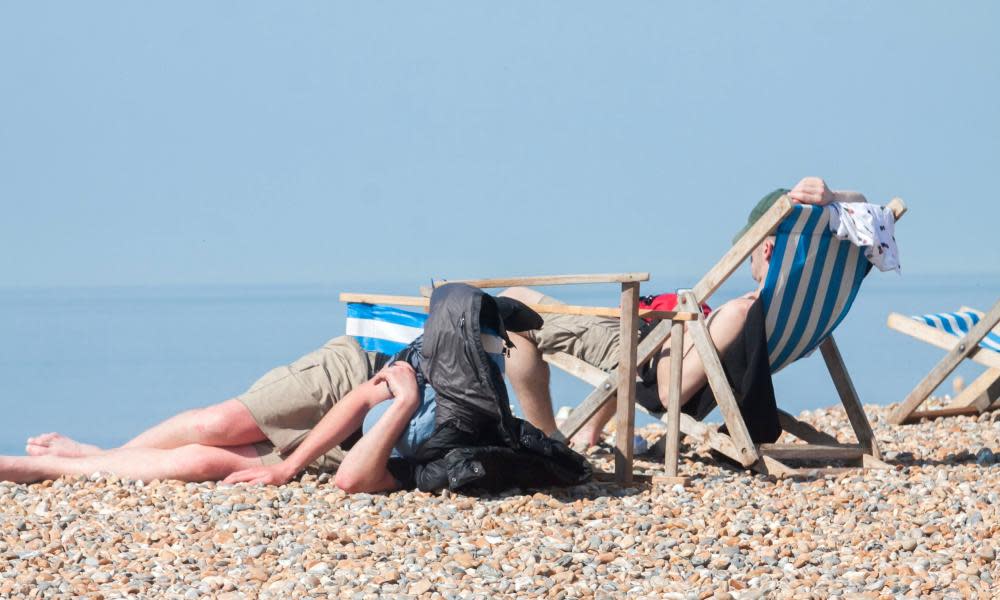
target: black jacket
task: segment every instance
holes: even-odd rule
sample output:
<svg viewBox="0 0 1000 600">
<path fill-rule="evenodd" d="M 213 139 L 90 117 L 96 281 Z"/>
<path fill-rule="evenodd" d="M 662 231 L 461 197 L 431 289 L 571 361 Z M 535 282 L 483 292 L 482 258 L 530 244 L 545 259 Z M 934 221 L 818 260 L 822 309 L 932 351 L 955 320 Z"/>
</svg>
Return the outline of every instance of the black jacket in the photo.
<svg viewBox="0 0 1000 600">
<path fill-rule="evenodd" d="M 483 348 L 481 333 L 483 328 L 494 330 L 511 347 L 506 330 L 519 331 L 539 328 L 543 322 L 539 316 L 521 303 L 508 298 L 495 298 L 474 287 L 456 283 L 437 288 L 431 296 L 429 317 L 425 325 L 418 364 L 420 373 L 437 394 L 435 433 L 419 448 L 413 460 L 391 459 L 389 469 L 404 488 L 417 487 L 423 491 L 480 489 L 496 491 L 514 487 L 546 487 L 558 485 L 575 485 L 590 480 L 591 468 L 586 459 L 561 442 L 548 437 L 530 424 L 512 415 L 503 375 Z"/>
</svg>

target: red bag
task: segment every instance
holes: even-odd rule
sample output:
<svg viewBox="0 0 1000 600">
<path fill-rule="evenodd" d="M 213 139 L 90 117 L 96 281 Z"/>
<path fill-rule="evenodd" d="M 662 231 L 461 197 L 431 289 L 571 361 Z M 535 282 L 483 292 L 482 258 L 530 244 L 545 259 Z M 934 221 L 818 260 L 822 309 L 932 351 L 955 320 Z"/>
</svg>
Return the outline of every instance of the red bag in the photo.
<svg viewBox="0 0 1000 600">
<path fill-rule="evenodd" d="M 640 297 L 638 305 L 639 309 L 645 309 L 665 311 L 673 311 L 677 305 L 677 296 L 673 293 L 665 293 L 656 295 L 644 296 Z M 705 316 L 709 315 L 711 311 L 710 307 L 706 304 L 702 302 L 701 307 Z M 649 318 L 644 320 L 649 322 Z"/>
</svg>

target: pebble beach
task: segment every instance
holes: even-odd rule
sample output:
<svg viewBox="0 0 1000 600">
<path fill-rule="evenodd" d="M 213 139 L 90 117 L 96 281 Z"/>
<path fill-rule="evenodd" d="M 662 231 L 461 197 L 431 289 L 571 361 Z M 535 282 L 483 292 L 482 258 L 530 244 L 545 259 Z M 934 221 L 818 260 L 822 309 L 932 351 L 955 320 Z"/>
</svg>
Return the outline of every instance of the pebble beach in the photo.
<svg viewBox="0 0 1000 600">
<path fill-rule="evenodd" d="M 308 476 L 283 487 L 253 487 L 156 481 L 145 483 L 98 475 L 27 485 L 0 483 L 0 597 L 179 598 L 404 598 L 437 599 L 514 597 L 579 598 L 987 598 L 1000 596 L 1000 454 L 1000 412 L 892 427 L 884 421 L 888 408 L 867 406 L 890 470 L 855 471 L 806 479 L 774 479 L 723 465 L 697 444 L 682 447 L 681 473 L 690 477 L 687 485 L 641 484 L 625 488 L 598 482 L 561 490 L 526 491 L 483 497 L 413 492 L 346 496 L 325 476 Z M 852 437 L 842 408 L 804 412 L 800 418 L 846 441 Z M 651 425 L 640 432 L 653 443 L 663 430 Z M 595 465 L 608 468 L 610 455 L 593 454 Z M 657 462 L 639 460 L 638 467 L 656 474 Z"/>
</svg>

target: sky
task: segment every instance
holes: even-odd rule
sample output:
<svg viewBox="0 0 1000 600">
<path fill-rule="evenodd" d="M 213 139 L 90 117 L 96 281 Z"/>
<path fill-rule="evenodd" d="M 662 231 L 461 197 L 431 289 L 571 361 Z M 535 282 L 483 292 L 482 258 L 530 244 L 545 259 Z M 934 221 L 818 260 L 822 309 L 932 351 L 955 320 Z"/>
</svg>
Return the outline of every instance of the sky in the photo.
<svg viewBox="0 0 1000 600">
<path fill-rule="evenodd" d="M 834 188 L 858 189 L 878 204 L 900 195 L 911 209 L 897 231 L 905 276 L 958 272 L 1000 282 L 1000 205 L 995 184 L 1000 158 L 1000 3 L 992 2 L 705 2 L 352 2 L 99 2 L 0 2 L 0 286 L 82 286 L 256 283 L 425 282 L 428 278 L 637 271 L 680 285 L 715 264 L 759 196 L 807 175 L 823 176 Z"/>
</svg>

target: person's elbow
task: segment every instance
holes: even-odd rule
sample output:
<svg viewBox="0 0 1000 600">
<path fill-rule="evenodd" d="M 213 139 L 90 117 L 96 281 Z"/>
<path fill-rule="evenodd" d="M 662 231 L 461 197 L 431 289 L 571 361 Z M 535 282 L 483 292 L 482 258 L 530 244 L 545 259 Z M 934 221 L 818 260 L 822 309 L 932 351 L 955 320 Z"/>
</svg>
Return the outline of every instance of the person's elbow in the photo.
<svg viewBox="0 0 1000 600">
<path fill-rule="evenodd" d="M 348 494 L 362 493 L 367 492 L 370 484 L 365 474 L 355 469 L 345 468 L 341 467 L 337 472 L 334 479 L 334 485 L 343 491 Z"/>
</svg>

